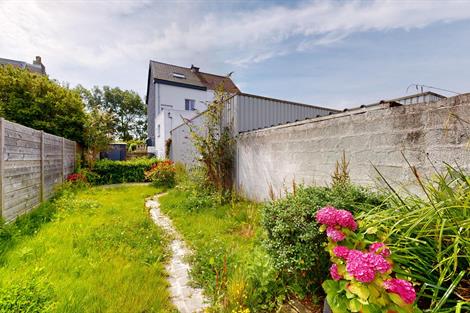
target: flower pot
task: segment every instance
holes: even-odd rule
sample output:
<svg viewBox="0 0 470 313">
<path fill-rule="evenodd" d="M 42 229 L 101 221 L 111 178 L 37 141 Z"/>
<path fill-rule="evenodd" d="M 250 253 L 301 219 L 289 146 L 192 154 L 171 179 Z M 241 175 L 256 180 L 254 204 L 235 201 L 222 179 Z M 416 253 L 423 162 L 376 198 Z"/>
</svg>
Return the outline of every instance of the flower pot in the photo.
<svg viewBox="0 0 470 313">
<path fill-rule="evenodd" d="M 325 297 L 323 309 L 323 313 L 332 313 L 332 311 L 328 303 L 326 298 Z"/>
</svg>

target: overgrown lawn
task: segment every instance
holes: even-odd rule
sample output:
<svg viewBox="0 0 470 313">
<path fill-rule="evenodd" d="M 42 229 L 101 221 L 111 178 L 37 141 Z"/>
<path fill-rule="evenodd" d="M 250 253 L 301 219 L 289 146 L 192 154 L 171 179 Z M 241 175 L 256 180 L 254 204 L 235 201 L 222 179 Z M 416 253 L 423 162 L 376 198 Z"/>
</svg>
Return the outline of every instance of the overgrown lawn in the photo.
<svg viewBox="0 0 470 313">
<path fill-rule="evenodd" d="M 39 212 L 48 212 L 42 220 L 26 217 L 15 224 L 2 227 L 0 259 L 0 312 L 172 312 L 164 269 L 166 239 L 161 231 L 153 224 L 144 206 L 145 198 L 155 194 L 158 190 L 150 186 L 141 186 L 98 187 L 76 193 L 65 192 L 55 200 L 42 207 Z"/>
<path fill-rule="evenodd" d="M 253 312 L 272 311 L 284 298 L 284 290 L 273 267 L 270 259 L 262 244 L 263 231 L 259 225 L 259 215 L 260 205 L 246 201 L 235 201 L 223 205 L 217 204 L 217 199 L 204 195 L 197 196 L 177 187 L 164 196 L 160 198 L 161 210 L 171 218 L 175 226 L 194 251 L 192 259 L 192 277 L 198 285 L 202 286 L 212 302 L 212 311 L 217 312 L 248 312 L 243 310 L 248 308 Z"/>
</svg>

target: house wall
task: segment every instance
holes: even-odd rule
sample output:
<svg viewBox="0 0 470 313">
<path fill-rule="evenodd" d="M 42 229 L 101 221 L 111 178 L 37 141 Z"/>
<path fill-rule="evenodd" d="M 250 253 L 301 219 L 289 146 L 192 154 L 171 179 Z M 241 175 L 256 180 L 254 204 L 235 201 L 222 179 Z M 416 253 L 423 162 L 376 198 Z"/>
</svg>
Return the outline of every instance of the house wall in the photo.
<svg viewBox="0 0 470 313">
<path fill-rule="evenodd" d="M 152 143 L 156 142 L 155 141 L 155 129 L 156 107 L 155 86 L 155 84 L 149 82 L 147 100 L 147 130 L 148 138 L 150 138 Z"/>
<path fill-rule="evenodd" d="M 174 110 L 164 109 L 157 117 L 155 121 L 155 141 L 154 152 L 156 156 L 163 158 L 165 157 L 166 141 L 170 136 L 170 132 L 175 126 L 183 124 L 183 119 L 189 119 L 193 117 L 197 113 L 194 111 L 178 110 Z M 160 125 L 160 136 L 158 136 L 158 125 Z"/>
<path fill-rule="evenodd" d="M 149 99 L 149 107 L 148 120 L 149 136 L 152 140 L 153 146 L 149 146 L 149 152 L 154 154 L 160 157 L 164 157 L 165 153 L 165 141 L 169 138 L 171 129 L 183 123 L 181 116 L 187 119 L 192 118 L 200 112 L 205 110 L 207 101 L 211 101 L 215 93 L 211 90 L 200 90 L 176 86 L 167 85 L 159 83 L 155 83 L 151 89 L 152 96 Z M 195 111 L 190 111 L 185 110 L 185 99 L 190 99 L 195 100 Z M 160 125 L 160 137 L 158 137 L 158 125 Z M 170 117 L 167 116 L 170 111 Z"/>
<path fill-rule="evenodd" d="M 176 128 L 171 131 L 172 144 L 171 147 L 171 159 L 175 162 L 180 162 L 190 167 L 196 165 L 198 157 L 198 153 L 191 139 L 190 130 L 188 126 L 183 124 Z M 195 129 L 198 129 L 202 127 L 204 123 L 204 114 L 201 114 L 191 120 L 191 124 L 194 125 Z"/>
<path fill-rule="evenodd" d="M 161 109 L 185 110 L 185 99 L 190 99 L 195 100 L 196 110 L 199 111 L 204 111 L 206 107 L 206 102 L 212 100 L 213 96 L 213 91 L 209 90 L 208 91 L 202 90 L 193 89 L 182 87 L 162 84 L 156 83 L 157 96 L 157 100 L 156 104 L 157 110 L 157 114 L 160 113 Z M 168 105 L 172 107 L 166 107 L 162 105 Z"/>
<path fill-rule="evenodd" d="M 341 159 L 343 150 L 350 162 L 349 168 L 352 181 L 359 184 L 368 185 L 374 184 L 378 177 L 373 165 L 394 185 L 407 185 L 413 187 L 415 180 L 402 154 L 403 153 L 411 164 L 415 166 L 422 175 L 430 176 L 434 171 L 433 166 L 439 169 L 444 167 L 443 162 L 456 164 L 470 171 L 470 93 L 430 103 L 391 107 L 382 105 L 284 125 L 240 134 L 237 140 L 236 165 L 236 183 L 240 191 L 253 200 L 268 200 L 270 185 L 278 196 L 292 185 L 293 180 L 299 183 L 324 185 L 330 183 L 336 161 Z"/>
</svg>

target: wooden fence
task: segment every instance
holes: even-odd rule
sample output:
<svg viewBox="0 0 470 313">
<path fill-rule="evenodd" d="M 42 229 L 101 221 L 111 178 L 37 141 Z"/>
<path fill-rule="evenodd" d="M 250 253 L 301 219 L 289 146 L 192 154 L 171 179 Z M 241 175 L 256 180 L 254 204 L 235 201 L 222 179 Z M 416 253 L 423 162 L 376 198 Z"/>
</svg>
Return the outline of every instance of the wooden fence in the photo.
<svg viewBox="0 0 470 313">
<path fill-rule="evenodd" d="M 67 175 L 74 171 L 75 163 L 76 143 L 67 139 L 30 128 L 0 118 L 0 150 L 3 154 L 0 158 L 0 208 L 1 216 L 7 221 L 15 219 L 16 217 L 29 211 L 48 198 L 53 194 L 55 187 L 63 182 Z"/>
</svg>

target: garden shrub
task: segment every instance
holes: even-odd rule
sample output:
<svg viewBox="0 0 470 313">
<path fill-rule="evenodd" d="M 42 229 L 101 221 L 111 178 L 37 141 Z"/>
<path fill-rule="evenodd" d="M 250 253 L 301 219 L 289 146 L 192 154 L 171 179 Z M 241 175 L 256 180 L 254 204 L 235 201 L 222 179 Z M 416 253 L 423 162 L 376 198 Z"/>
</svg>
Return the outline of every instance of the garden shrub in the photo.
<svg viewBox="0 0 470 313">
<path fill-rule="evenodd" d="M 389 204 L 385 209 L 377 209 L 367 212 L 363 212 L 359 217 L 362 221 L 361 227 L 368 232 L 374 232 L 380 240 L 385 242 L 394 252 L 392 256 L 396 272 L 410 277 L 421 283 L 418 295 L 418 304 L 421 309 L 431 312 L 459 312 L 470 311 L 470 278 L 468 272 L 470 264 L 470 175 L 461 170 L 448 167 L 445 173 L 439 173 L 432 179 L 424 182 L 415 171 L 419 184 L 422 188 L 422 194 L 418 195 L 404 190 L 397 191 L 390 189 L 388 198 Z"/>
<path fill-rule="evenodd" d="M 152 165 L 152 166 L 149 170 L 145 172 L 145 181 L 151 181 L 155 187 L 168 187 L 170 188 L 175 186 L 176 180 L 176 170 L 173 162 L 169 160 L 165 160 Z"/>
<path fill-rule="evenodd" d="M 324 187 L 311 187 L 299 186 L 294 193 L 288 195 L 284 198 L 267 203 L 263 209 L 261 222 L 267 234 L 265 241 L 267 249 L 273 260 L 275 268 L 281 271 L 281 276 L 291 291 L 299 297 L 303 297 L 317 293 L 321 293 L 319 286 L 328 275 L 328 256 L 324 250 L 323 246 L 326 242 L 326 236 L 318 230 L 318 225 L 315 221 L 315 214 L 318 209 L 327 205 L 342 207 L 352 212 L 367 210 L 378 205 L 382 204 L 383 200 L 381 196 L 366 189 L 349 184 L 339 187 L 332 188 Z"/>
<path fill-rule="evenodd" d="M 145 158 L 136 159 L 127 161 L 114 161 L 106 159 L 100 160 L 95 163 L 92 171 L 98 176 L 93 178 L 94 184 L 100 185 L 103 184 L 113 184 L 131 182 L 145 182 L 145 171 L 149 170 L 158 160 L 154 158 L 149 159 Z"/>
<path fill-rule="evenodd" d="M 331 279 L 325 281 L 322 285 L 327 295 L 327 301 L 333 313 L 362 312 L 396 312 L 403 313 L 420 312 L 415 303 L 416 297 L 416 292 L 412 283 L 404 276 L 398 276 L 393 270 L 393 263 L 391 259 L 391 251 L 383 242 L 376 242 L 376 236 L 367 232 L 357 232 L 357 223 L 352 214 L 348 211 L 328 206 L 317 211 L 316 220 L 320 225 L 320 231 L 326 231 L 328 242 L 326 249 L 330 256 L 332 264 L 330 268 Z"/>
</svg>

